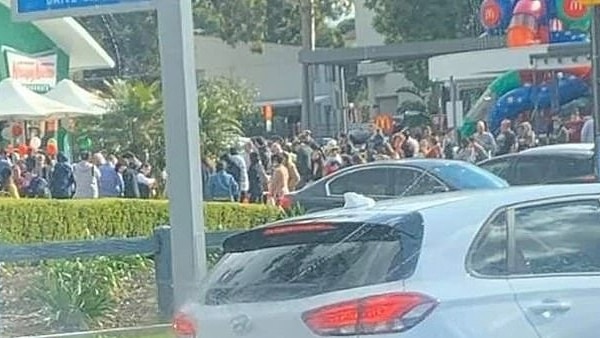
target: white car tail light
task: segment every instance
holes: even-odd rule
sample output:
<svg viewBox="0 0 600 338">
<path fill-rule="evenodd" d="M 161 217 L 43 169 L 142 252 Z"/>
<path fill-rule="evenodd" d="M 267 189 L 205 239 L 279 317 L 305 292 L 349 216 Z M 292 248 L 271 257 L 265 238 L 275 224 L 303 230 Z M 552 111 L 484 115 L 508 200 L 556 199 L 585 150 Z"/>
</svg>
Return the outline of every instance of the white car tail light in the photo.
<svg viewBox="0 0 600 338">
<path fill-rule="evenodd" d="M 316 334 L 323 336 L 335 336 L 388 333 L 405 331 L 415 326 L 431 313 L 438 303 L 434 298 L 418 293 L 388 293 L 334 304 L 315 309 L 304 313 L 302 317 L 307 326 Z"/>
</svg>

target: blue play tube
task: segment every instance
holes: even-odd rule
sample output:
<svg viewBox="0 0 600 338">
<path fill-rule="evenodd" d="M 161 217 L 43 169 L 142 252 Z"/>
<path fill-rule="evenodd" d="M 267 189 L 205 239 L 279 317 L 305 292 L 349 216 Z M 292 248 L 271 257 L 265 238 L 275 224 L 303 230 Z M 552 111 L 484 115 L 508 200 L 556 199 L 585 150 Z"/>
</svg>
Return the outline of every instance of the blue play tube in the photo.
<svg viewBox="0 0 600 338">
<path fill-rule="evenodd" d="M 490 129 L 494 131 L 498 129 L 502 120 L 507 119 L 515 119 L 520 113 L 534 110 L 535 108 L 542 109 L 550 108 L 552 103 L 552 89 L 551 84 L 544 84 L 536 86 L 527 85 L 514 89 L 499 98 L 492 110 L 490 115 Z M 559 79 L 558 84 L 558 92 L 559 96 L 558 101 L 561 106 L 581 97 L 589 94 L 589 87 L 585 80 L 572 75 Z"/>
</svg>

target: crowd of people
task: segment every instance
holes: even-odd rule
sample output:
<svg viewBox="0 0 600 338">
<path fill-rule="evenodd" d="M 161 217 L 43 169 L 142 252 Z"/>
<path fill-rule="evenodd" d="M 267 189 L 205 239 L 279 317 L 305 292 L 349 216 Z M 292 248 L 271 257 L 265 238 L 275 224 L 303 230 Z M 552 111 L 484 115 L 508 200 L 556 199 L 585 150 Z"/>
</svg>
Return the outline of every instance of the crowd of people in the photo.
<svg viewBox="0 0 600 338">
<path fill-rule="evenodd" d="M 282 196 L 324 176 L 343 168 L 372 161 L 408 158 L 445 158 L 477 163 L 492 157 L 517 152 L 541 145 L 556 143 L 568 143 L 593 142 L 593 119 L 589 115 L 576 112 L 566 120 L 558 118 L 550 120 L 551 125 L 536 133 L 531 121 L 525 119 L 513 121 L 503 120 L 496 136 L 489 131 L 485 121 L 477 121 L 476 132 L 469 137 L 457 139 L 455 130 L 450 130 L 444 133 L 435 133 L 430 126 L 410 129 L 402 128 L 390 135 L 386 135 L 380 130 L 376 130 L 366 142 L 358 142 L 350 135 L 343 134 L 323 145 L 318 144 L 311 136 L 310 131 L 306 131 L 290 141 L 277 137 L 267 141 L 262 137 L 254 138 L 245 145 L 243 152 L 233 148 L 221 157 L 214 169 L 208 161 L 204 161 L 204 194 L 207 199 L 226 201 L 242 201 L 275 203 Z"/>
<path fill-rule="evenodd" d="M 59 153 L 55 156 L 50 156 L 30 148 L 29 154 L 20 157 L 18 153 L 9 153 L 0 149 L 0 196 L 15 198 L 26 197 L 34 198 L 75 199 L 92 199 L 102 197 L 149 198 L 156 194 L 157 180 L 151 177 L 152 168 L 149 164 L 143 163 L 130 153 L 124 154 L 120 159 L 113 155 L 105 156 L 101 153 L 82 152 L 77 163 L 71 164 L 63 153 Z"/>
<path fill-rule="evenodd" d="M 293 139 L 255 137 L 240 148 L 233 147 L 216 160 L 203 158 L 201 168 L 204 199 L 216 201 L 235 201 L 255 203 L 275 203 L 282 196 L 324 176 L 346 167 L 374 161 L 408 158 L 441 158 L 461 160 L 476 163 L 491 157 L 516 152 L 542 144 L 593 141 L 593 119 L 575 113 L 566 121 L 560 121 L 556 127 L 546 129 L 543 139 L 534 132 L 531 122 L 504 120 L 497 135 L 492 134 L 484 121 L 478 121 L 475 134 L 458 140 L 453 129 L 443 133 L 435 132 L 428 126 L 417 128 L 400 128 L 390 135 L 386 135 L 380 130 L 374 130 L 369 139 L 359 140 L 351 134 L 342 134 L 321 144 L 313 138 L 310 131 L 305 131 Z M 133 153 L 127 153 L 119 157 L 97 153 L 83 152 L 77 163 L 71 164 L 64 155 L 48 156 L 41 152 L 32 149 L 24 156 L 0 150 L 0 195 L 16 198 L 29 197 L 64 199 L 74 198 L 89 199 L 105 197 L 140 198 L 151 198 L 165 194 L 168 175 L 164 170 L 157 175 L 150 164 L 141 162 Z"/>
</svg>

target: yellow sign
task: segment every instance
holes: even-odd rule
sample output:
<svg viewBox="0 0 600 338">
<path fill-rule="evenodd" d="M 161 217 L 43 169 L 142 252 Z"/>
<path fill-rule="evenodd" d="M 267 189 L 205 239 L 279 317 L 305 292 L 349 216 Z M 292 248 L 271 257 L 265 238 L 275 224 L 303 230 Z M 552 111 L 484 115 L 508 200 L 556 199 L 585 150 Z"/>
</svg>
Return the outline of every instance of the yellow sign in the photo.
<svg viewBox="0 0 600 338">
<path fill-rule="evenodd" d="M 578 0 L 579 3 L 583 5 L 590 6 L 600 5 L 600 0 Z"/>
<path fill-rule="evenodd" d="M 374 121 L 375 125 L 385 133 L 388 134 L 392 132 L 394 127 L 394 122 L 393 117 L 389 114 L 379 114 L 381 115 L 376 116 Z"/>
</svg>

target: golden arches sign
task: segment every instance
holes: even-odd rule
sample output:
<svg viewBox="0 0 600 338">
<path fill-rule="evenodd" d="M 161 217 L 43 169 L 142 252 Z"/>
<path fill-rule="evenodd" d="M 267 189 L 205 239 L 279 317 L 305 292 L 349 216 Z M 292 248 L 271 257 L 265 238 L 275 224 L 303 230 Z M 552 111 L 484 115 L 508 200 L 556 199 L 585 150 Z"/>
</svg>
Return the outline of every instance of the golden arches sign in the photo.
<svg viewBox="0 0 600 338">
<path fill-rule="evenodd" d="M 380 129 L 384 132 L 387 133 L 391 133 L 393 130 L 394 126 L 394 122 L 393 117 L 389 114 L 381 114 L 377 116 L 376 115 L 374 122 L 375 126 Z"/>
</svg>

